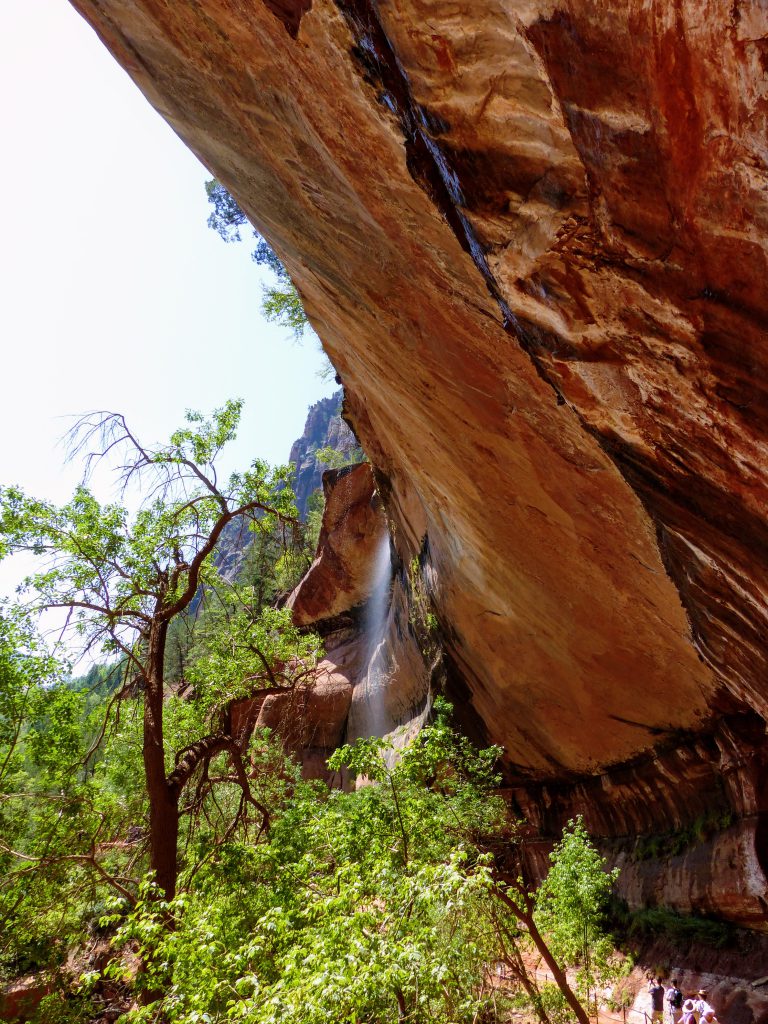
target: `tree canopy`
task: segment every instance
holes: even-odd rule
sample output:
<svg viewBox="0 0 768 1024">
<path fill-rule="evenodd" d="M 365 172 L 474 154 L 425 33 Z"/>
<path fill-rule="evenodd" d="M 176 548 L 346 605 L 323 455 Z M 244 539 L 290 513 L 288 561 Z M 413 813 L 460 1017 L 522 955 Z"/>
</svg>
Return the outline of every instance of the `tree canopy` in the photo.
<svg viewBox="0 0 768 1024">
<path fill-rule="evenodd" d="M 288 328 L 296 339 L 302 337 L 308 324 L 308 319 L 298 292 L 282 262 L 264 238 L 253 228 L 256 245 L 251 255 L 254 262 L 268 268 L 276 278 L 277 284 L 264 287 L 262 310 L 267 319 Z M 250 222 L 236 201 L 220 181 L 212 179 L 205 183 L 208 200 L 214 208 L 208 219 L 208 226 L 217 232 L 225 242 L 240 242 L 242 238 L 240 229 Z"/>
<path fill-rule="evenodd" d="M 130 695 L 142 706 L 142 765 L 148 809 L 149 866 L 167 899 L 177 892 L 179 817 L 202 804 L 213 787 L 210 765 L 219 755 L 227 754 L 232 770 L 217 777 L 240 788 L 239 820 L 257 812 L 263 825 L 269 814 L 254 796 L 244 763 L 249 736 L 232 736 L 225 711 L 229 703 L 258 677 L 264 685 L 292 687 L 321 649 L 317 637 L 298 635 L 286 613 L 250 605 L 233 589 L 226 600 L 239 602 L 237 614 L 218 618 L 227 631 L 226 641 L 210 635 L 206 655 L 198 660 L 194 725 L 173 750 L 168 742 L 165 662 L 169 630 L 206 588 L 222 589 L 213 556 L 224 529 L 235 520 L 247 520 L 252 530 L 261 534 L 298 528 L 288 466 L 273 469 L 256 459 L 248 469 L 220 482 L 215 462 L 226 444 L 235 437 L 242 403 L 231 401 L 208 417 L 188 411 L 185 424 L 164 445 L 148 446 L 139 441 L 120 414 L 97 413 L 80 422 L 73 435 L 74 451 L 85 455 L 87 470 L 95 458 L 119 458 L 117 473 L 123 486 L 140 485 L 145 498 L 133 517 L 119 503 L 101 504 L 84 483 L 63 507 L 29 497 L 13 486 L 0 489 L 0 525 L 9 551 L 27 551 L 42 560 L 42 567 L 24 582 L 30 609 L 62 609 L 67 613 L 66 628 L 80 638 L 83 650 L 119 657 L 123 681 L 110 698 L 90 754 L 102 745 L 119 712 L 119 702 Z M 106 820 L 89 847 L 92 861 L 124 896 L 129 892 L 123 880 L 103 868 L 118 837 Z M 237 653 L 226 662 L 216 656 L 216 650 L 225 642 Z M 197 778 L 194 799 L 184 795 Z M 294 666 L 277 674 L 276 664 Z"/>
</svg>

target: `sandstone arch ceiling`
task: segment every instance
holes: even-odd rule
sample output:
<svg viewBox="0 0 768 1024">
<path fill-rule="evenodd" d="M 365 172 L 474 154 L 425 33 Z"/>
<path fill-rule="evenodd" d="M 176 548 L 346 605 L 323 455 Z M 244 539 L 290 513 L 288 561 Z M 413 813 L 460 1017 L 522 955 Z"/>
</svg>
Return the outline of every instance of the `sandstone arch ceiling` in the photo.
<svg viewBox="0 0 768 1024">
<path fill-rule="evenodd" d="M 418 0 L 207 1 L 75 0 L 156 108 L 231 191 L 284 259 L 347 389 L 350 413 L 364 444 L 391 484 L 390 507 L 412 551 L 428 536 L 436 600 L 453 660 L 491 739 L 501 741 L 523 776 L 564 777 L 627 761 L 683 730 L 710 731 L 722 717 L 766 712 L 766 231 L 766 13 L 754 3 L 557 0 L 429 3 Z M 754 808 L 765 810 L 765 783 L 757 783 Z"/>
</svg>

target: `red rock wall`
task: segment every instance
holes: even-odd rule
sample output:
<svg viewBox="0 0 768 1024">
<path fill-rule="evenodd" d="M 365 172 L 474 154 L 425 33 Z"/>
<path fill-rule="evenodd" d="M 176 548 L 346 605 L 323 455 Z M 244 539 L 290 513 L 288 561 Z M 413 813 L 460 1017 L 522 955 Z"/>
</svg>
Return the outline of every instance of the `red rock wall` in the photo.
<svg viewBox="0 0 768 1024">
<path fill-rule="evenodd" d="M 741 0 L 605 0 L 492 0 L 482 5 L 404 0 L 256 0 L 246 5 L 230 0 L 74 0 L 153 103 L 231 191 L 284 259 L 343 382 L 356 432 L 379 471 L 404 563 L 422 550 L 451 670 L 451 683 L 475 729 L 506 747 L 510 776 L 552 821 L 585 799 L 615 837 L 634 814 L 613 797 L 614 779 L 628 773 L 641 781 L 623 790 L 652 828 L 666 827 L 671 793 L 665 774 L 669 751 L 700 742 L 710 753 L 686 781 L 684 807 L 720 799 L 728 772 L 752 779 L 744 798 L 725 793 L 737 813 L 755 817 L 755 861 L 765 869 L 768 791 L 763 753 L 766 710 L 766 378 L 766 40 L 765 6 Z"/>
<path fill-rule="evenodd" d="M 364 604 L 370 595 L 371 565 L 375 551 L 387 529 L 380 499 L 376 492 L 370 464 L 365 463 L 323 473 L 324 511 L 316 558 L 299 586 L 288 599 L 287 606 L 292 610 L 294 621 L 299 625 L 307 625 L 334 617 Z"/>
</svg>

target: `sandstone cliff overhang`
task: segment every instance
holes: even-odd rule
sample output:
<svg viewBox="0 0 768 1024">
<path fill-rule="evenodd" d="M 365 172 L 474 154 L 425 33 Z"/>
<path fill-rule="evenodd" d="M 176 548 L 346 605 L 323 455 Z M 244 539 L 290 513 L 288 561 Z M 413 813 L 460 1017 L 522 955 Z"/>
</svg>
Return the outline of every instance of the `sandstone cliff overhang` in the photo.
<svg viewBox="0 0 768 1024">
<path fill-rule="evenodd" d="M 726 755 L 754 778 L 747 812 L 763 820 L 768 806 L 763 735 L 768 702 L 766 415 L 768 162 L 764 7 L 748 3 L 596 4 L 590 0 L 425 4 L 418 0 L 209 0 L 204 4 L 150 0 L 74 0 L 149 99 L 227 187 L 284 260 L 343 383 L 354 429 L 386 484 L 384 497 L 404 555 L 427 554 L 433 593 L 458 686 L 489 739 L 502 743 L 520 779 L 575 780 L 679 744 L 681 735 L 712 736 L 712 764 L 721 769 Z M 721 724 L 746 743 L 722 739 Z"/>
<path fill-rule="evenodd" d="M 327 471 L 322 478 L 325 505 L 316 558 L 295 592 L 290 595 L 287 604 L 297 625 L 305 626 L 340 615 L 364 604 L 370 596 L 371 568 L 375 550 L 386 533 L 386 526 L 370 465 L 363 463 Z"/>
</svg>

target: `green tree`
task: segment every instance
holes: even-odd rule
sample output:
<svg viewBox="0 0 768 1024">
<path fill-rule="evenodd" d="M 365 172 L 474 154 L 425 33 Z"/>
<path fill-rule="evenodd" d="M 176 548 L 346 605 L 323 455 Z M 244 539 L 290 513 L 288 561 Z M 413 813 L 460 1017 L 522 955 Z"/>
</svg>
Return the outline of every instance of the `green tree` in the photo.
<svg viewBox="0 0 768 1024">
<path fill-rule="evenodd" d="M 12 486 L 0 489 L 0 523 L 8 551 L 28 551 L 43 558 L 44 566 L 27 580 L 26 587 L 33 607 L 65 609 L 71 629 L 80 637 L 85 649 L 119 654 L 128 665 L 125 680 L 109 700 L 108 713 L 126 696 L 141 702 L 141 759 L 148 810 L 149 862 L 160 891 L 170 900 L 175 895 L 178 875 L 180 816 L 201 800 L 214 784 L 207 767 L 220 755 L 226 755 L 232 768 L 222 780 L 240 788 L 239 818 L 254 812 L 265 822 L 269 813 L 254 797 L 244 761 L 243 739 L 229 733 L 226 714 L 208 723 L 210 731 L 181 737 L 175 749 L 169 748 L 164 683 L 169 630 L 174 620 L 185 613 L 202 588 L 218 582 L 212 555 L 225 527 L 236 518 L 247 518 L 254 532 L 273 531 L 276 525 L 297 523 L 288 467 L 272 470 L 260 460 L 221 483 L 215 467 L 222 448 L 235 437 L 242 403 L 229 402 L 210 417 L 188 412 L 186 426 L 174 433 L 168 443 L 150 448 L 139 441 L 119 414 L 99 414 L 81 421 L 74 435 L 75 452 L 87 453 L 98 443 L 100 453 L 120 454 L 122 484 L 144 485 L 150 495 L 133 518 L 118 504 L 101 504 L 84 484 L 67 505 L 58 506 L 31 498 Z M 258 654 L 265 663 L 285 656 L 278 622 L 266 631 Z M 90 848 L 91 863 L 98 870 L 109 846 L 100 830 Z M 98 747 L 107 732 L 108 714 L 95 742 Z M 194 792 L 183 801 L 194 777 L 198 780 Z"/>
<path fill-rule="evenodd" d="M 289 281 L 276 286 L 265 286 L 262 304 L 262 310 L 267 320 L 278 324 L 290 330 L 295 338 L 301 338 L 308 323 L 308 319 L 298 293 L 294 285 Z"/>
<path fill-rule="evenodd" d="M 340 1020 L 392 1024 L 410 1019 L 444 1024 L 506 1018 L 518 996 L 495 984 L 494 967 L 500 961 L 512 966 L 528 1004 L 548 1024 L 548 999 L 526 967 L 524 954 L 533 947 L 554 967 L 572 1018 L 588 1019 L 533 917 L 535 900 L 521 883 L 504 879 L 494 849 L 518 844 L 519 837 L 496 790 L 498 748 L 478 752 L 450 726 L 448 705 L 438 700 L 435 721 L 400 751 L 388 739 L 363 739 L 334 753 L 328 767 L 358 779 L 354 792 L 330 791 L 321 783 L 302 783 L 295 765 L 284 759 L 280 769 L 261 775 L 272 779 L 270 829 L 256 844 L 227 843 L 204 865 L 184 898 L 165 905 L 145 886 L 137 906 L 120 921 L 119 941 L 138 945 L 148 964 L 148 983 L 164 995 L 132 1019 L 155 1020 L 159 1014 L 174 1024 L 244 1020 L 252 1024 L 335 1024 Z M 274 744 L 262 736 L 259 756 L 274 763 Z M 172 934 L 159 926 L 168 914 L 177 922 Z"/>
<path fill-rule="evenodd" d="M 21 608 L 4 607 L 0 619 L 0 976 L 11 977 L 51 963 L 51 959 L 62 957 L 72 936 L 81 932 L 83 907 L 94 902 L 93 879 L 124 896 L 126 891 L 119 878 L 114 877 L 109 853 L 97 859 L 93 847 L 102 838 L 108 800 L 96 800 L 91 776 L 80 771 L 89 751 L 83 728 L 93 691 L 82 682 L 69 682 L 65 667 L 50 655 Z M 90 680 L 93 687 L 104 685 L 105 677 L 100 674 Z"/>
<path fill-rule="evenodd" d="M 253 603 L 253 587 L 234 586 L 219 594 L 215 605 L 202 620 L 196 634 L 189 679 L 199 690 L 198 704 L 208 718 L 225 715 L 233 702 L 247 697 L 257 688 L 290 691 L 311 679 L 322 646 L 316 634 L 301 630 L 293 624 L 290 611 L 286 609 L 265 608 Z"/>
<path fill-rule="evenodd" d="M 317 450 L 315 454 L 316 460 L 321 463 L 332 469 L 337 469 L 356 464 L 363 461 L 368 461 L 361 448 L 357 446 L 343 450 L 336 449 L 331 446 L 327 446 Z"/>
<path fill-rule="evenodd" d="M 289 1024 L 335 1024 L 338 1020 L 393 1022 L 407 1018 L 468 1023 L 492 1008 L 493 991 L 488 981 L 488 964 L 494 960 L 495 934 L 484 908 L 490 898 L 487 859 L 471 843 L 472 832 L 492 830 L 505 815 L 503 804 L 490 793 L 496 750 L 477 753 L 449 728 L 442 710 L 435 725 L 425 730 L 396 760 L 390 743 L 372 738 L 344 748 L 329 761 L 333 770 L 365 773 L 370 783 L 354 792 L 330 791 L 321 783 L 303 783 L 289 761 L 276 773 L 271 828 L 256 844 L 230 843 L 198 873 L 193 891 L 166 907 L 145 890 L 138 905 L 121 924 L 120 939 L 139 944 L 149 965 L 149 985 L 164 989 L 163 998 L 143 1012 L 147 1021 L 159 1013 L 177 1024 L 235 1019 L 260 1024 L 279 1020 Z M 157 926 L 168 913 L 177 921 L 172 934 Z"/>
<path fill-rule="evenodd" d="M 4 786 L 23 767 L 23 736 L 44 710 L 47 697 L 62 674 L 62 667 L 50 654 L 35 633 L 28 618 L 21 609 L 7 605 L 0 605 L 0 786 Z"/>
<path fill-rule="evenodd" d="M 578 984 L 589 1005 L 589 994 L 615 974 L 615 964 L 612 960 L 613 943 L 605 928 L 605 919 L 612 888 L 619 874 L 619 869 L 606 870 L 605 862 L 591 842 L 582 818 L 569 821 L 561 839 L 555 846 L 550 856 L 551 866 L 546 878 L 536 893 L 536 923 L 547 935 L 549 945 L 561 962 L 579 965 Z"/>
<path fill-rule="evenodd" d="M 257 244 L 251 255 L 254 262 L 267 267 L 275 276 L 277 283 L 264 288 L 262 309 L 268 321 L 277 323 L 288 328 L 297 340 L 302 337 L 308 324 L 308 319 L 299 295 L 283 263 L 261 235 L 253 228 Z M 238 242 L 242 240 L 240 228 L 249 223 L 246 216 L 228 190 L 215 178 L 205 183 L 208 200 L 214 208 L 208 219 L 208 226 L 217 232 L 225 242 Z"/>
<path fill-rule="evenodd" d="M 217 179 L 210 179 L 205 184 L 206 193 L 209 201 L 214 208 L 207 221 L 209 227 L 217 232 L 225 242 L 242 241 L 240 228 L 248 223 L 247 218 L 235 200 L 224 186 Z"/>
</svg>

